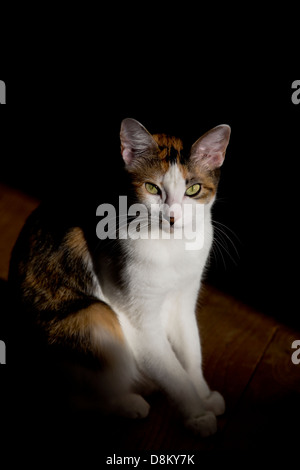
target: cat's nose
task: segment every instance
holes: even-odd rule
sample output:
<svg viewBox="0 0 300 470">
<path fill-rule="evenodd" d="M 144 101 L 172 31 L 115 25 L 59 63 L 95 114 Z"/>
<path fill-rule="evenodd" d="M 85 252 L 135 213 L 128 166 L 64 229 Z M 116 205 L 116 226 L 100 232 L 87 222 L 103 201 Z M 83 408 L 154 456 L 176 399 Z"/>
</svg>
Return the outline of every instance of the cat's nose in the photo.
<svg viewBox="0 0 300 470">
<path fill-rule="evenodd" d="M 174 217 L 170 217 L 169 221 L 171 226 L 173 226 L 175 221 Z"/>
</svg>

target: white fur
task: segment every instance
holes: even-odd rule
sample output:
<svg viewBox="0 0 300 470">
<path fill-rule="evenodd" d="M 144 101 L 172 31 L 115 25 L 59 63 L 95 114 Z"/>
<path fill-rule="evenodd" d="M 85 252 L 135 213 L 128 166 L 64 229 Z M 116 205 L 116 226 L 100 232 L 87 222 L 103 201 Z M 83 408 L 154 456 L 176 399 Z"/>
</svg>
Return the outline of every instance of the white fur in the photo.
<svg viewBox="0 0 300 470">
<path fill-rule="evenodd" d="M 184 179 L 177 165 L 171 165 L 164 177 L 163 183 L 164 191 L 164 201 L 163 201 L 167 208 L 169 207 L 172 213 L 171 215 L 175 218 L 175 224 L 182 216 L 182 211 L 179 209 L 183 202 L 185 190 L 186 190 L 185 183 Z M 172 211 L 172 207 L 175 209 Z M 169 216 L 169 213 L 166 214 Z"/>
</svg>

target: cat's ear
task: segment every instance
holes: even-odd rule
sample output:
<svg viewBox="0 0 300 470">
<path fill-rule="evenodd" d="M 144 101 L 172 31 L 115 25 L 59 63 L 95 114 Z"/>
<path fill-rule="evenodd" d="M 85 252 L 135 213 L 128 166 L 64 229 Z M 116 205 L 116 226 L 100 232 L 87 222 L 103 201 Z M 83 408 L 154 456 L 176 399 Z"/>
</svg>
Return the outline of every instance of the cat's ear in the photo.
<svg viewBox="0 0 300 470">
<path fill-rule="evenodd" d="M 127 118 L 122 121 L 121 126 L 120 134 L 121 146 L 121 151 L 123 159 L 127 165 L 131 165 L 136 157 L 149 154 L 156 152 L 158 148 L 157 144 L 149 132 L 145 128 L 142 124 L 135 120 L 130 118 Z"/>
<path fill-rule="evenodd" d="M 226 125 L 219 125 L 206 133 L 196 141 L 193 145 L 191 149 L 191 153 L 190 158 L 202 165 L 205 165 L 209 170 L 213 170 L 221 166 L 223 163 L 225 156 L 226 149 L 229 141 L 231 130 L 230 126 Z"/>
</svg>

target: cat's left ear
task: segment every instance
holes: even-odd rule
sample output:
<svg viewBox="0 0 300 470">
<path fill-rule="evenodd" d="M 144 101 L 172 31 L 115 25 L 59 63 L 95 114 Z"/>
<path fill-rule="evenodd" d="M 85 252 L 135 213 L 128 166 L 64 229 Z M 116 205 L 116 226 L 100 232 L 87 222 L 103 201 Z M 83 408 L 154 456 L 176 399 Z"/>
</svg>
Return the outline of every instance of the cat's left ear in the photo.
<svg viewBox="0 0 300 470">
<path fill-rule="evenodd" d="M 121 146 L 121 151 L 123 159 L 128 167 L 134 162 L 136 157 L 150 155 L 157 152 L 158 148 L 157 144 L 151 135 L 142 124 L 135 120 L 130 118 L 127 118 L 122 121 L 121 126 L 120 134 Z"/>
<path fill-rule="evenodd" d="M 209 170 L 213 170 L 221 166 L 223 163 L 227 146 L 228 146 L 231 130 L 230 126 L 226 125 L 219 125 L 206 133 L 195 142 L 192 147 L 191 150 L 190 158 L 196 161 L 201 165 L 205 165 Z"/>
</svg>

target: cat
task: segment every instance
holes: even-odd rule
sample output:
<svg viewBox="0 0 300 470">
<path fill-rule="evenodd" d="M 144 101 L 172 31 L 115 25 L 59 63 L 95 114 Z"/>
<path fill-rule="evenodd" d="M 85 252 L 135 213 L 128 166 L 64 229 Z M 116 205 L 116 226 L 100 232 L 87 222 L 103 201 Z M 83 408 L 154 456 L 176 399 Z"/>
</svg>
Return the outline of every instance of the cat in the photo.
<svg viewBox="0 0 300 470">
<path fill-rule="evenodd" d="M 203 376 L 200 339 L 195 312 L 201 281 L 213 241 L 213 229 L 211 221 L 211 209 L 215 199 L 220 173 L 230 135 L 230 127 L 226 125 L 217 126 L 198 139 L 187 154 L 180 139 L 162 134 L 151 135 L 137 120 L 126 118 L 121 123 L 120 138 L 123 163 L 122 190 L 129 207 L 140 203 L 145 209 L 141 219 L 129 214 L 127 218 L 116 216 L 114 222 L 115 234 L 103 230 L 102 237 L 95 237 L 95 226 L 92 218 L 87 225 L 80 220 L 75 222 L 65 213 L 59 214 L 59 209 L 42 204 L 27 220 L 12 253 L 9 278 L 14 290 L 36 331 L 50 348 L 71 359 L 77 379 L 95 387 L 94 401 L 105 412 L 114 413 L 131 418 L 145 418 L 150 408 L 145 396 L 156 388 L 166 393 L 178 409 L 186 427 L 203 436 L 213 435 L 217 429 L 217 416 L 225 412 L 225 401 L 219 392 L 211 391 Z M 195 249 L 187 249 L 195 228 L 196 207 L 201 209 L 202 244 Z M 134 236 L 129 236 L 129 227 L 134 222 Z M 185 208 L 190 208 L 185 217 Z"/>
</svg>

